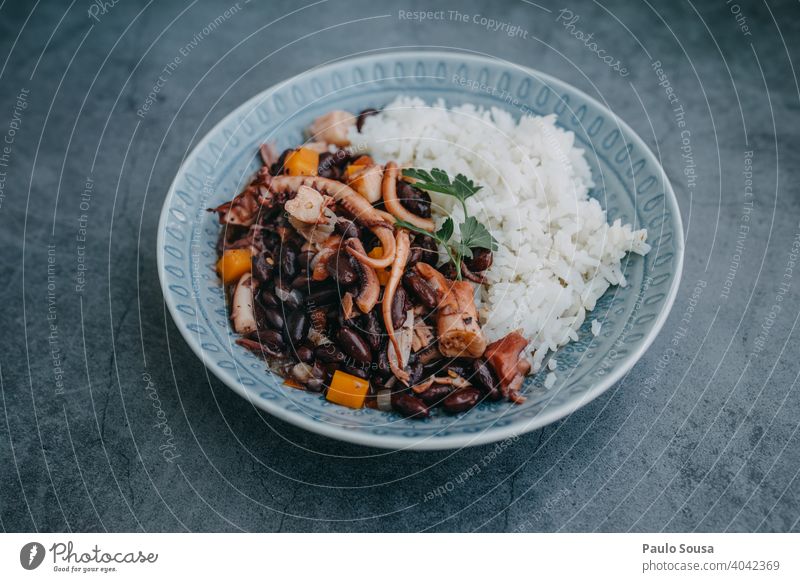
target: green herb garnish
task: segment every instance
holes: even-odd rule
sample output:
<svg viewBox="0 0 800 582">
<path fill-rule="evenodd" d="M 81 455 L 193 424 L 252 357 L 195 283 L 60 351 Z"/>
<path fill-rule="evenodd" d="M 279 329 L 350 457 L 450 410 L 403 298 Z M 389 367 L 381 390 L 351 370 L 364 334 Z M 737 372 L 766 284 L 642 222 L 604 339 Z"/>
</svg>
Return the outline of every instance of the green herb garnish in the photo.
<svg viewBox="0 0 800 582">
<path fill-rule="evenodd" d="M 397 220 L 396 225 L 409 230 L 430 236 L 444 247 L 449 257 L 455 265 L 457 278 L 461 280 L 461 265 L 464 258 L 473 258 L 473 249 L 480 248 L 496 251 L 499 245 L 487 228 L 474 217 L 469 215 L 466 205 L 466 200 L 474 195 L 482 188 L 460 173 L 452 180 L 445 171 L 435 168 L 429 172 L 424 170 L 412 168 L 403 170 L 403 175 L 415 179 L 414 186 L 427 191 L 440 193 L 454 197 L 460 201 L 466 219 L 459 226 L 461 240 L 453 245 L 449 244 L 456 228 L 452 217 L 447 217 L 438 231 L 431 233 L 405 221 Z"/>
</svg>

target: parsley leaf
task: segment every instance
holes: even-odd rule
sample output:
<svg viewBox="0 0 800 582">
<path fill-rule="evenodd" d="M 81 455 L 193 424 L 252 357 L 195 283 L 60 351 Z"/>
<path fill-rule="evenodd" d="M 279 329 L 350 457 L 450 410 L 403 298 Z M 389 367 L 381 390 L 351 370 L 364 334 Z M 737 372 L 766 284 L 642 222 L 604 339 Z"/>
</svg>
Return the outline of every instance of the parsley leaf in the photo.
<svg viewBox="0 0 800 582">
<path fill-rule="evenodd" d="M 445 171 L 435 168 L 430 171 L 415 168 L 403 169 L 403 176 L 415 179 L 413 185 L 420 189 L 452 196 L 460 201 L 465 219 L 459 226 L 460 241 L 452 245 L 448 244 L 455 231 L 455 224 L 452 217 L 447 217 L 438 231 L 431 233 L 403 220 L 396 220 L 396 226 L 431 237 L 444 247 L 455 267 L 457 279 L 461 280 L 461 264 L 465 258 L 473 258 L 473 249 L 480 248 L 497 251 L 498 243 L 485 226 L 467 212 L 466 201 L 482 188 L 462 174 L 458 174 L 452 180 Z"/>
<path fill-rule="evenodd" d="M 395 219 L 395 226 L 406 229 L 410 231 L 419 233 L 431 236 L 433 234 L 428 231 L 419 227 L 418 227 L 411 223 L 404 221 L 400 219 Z"/>
<path fill-rule="evenodd" d="M 459 227 L 461 235 L 461 246 L 470 251 L 461 253 L 471 258 L 472 255 L 471 248 L 481 248 L 493 251 L 497 250 L 498 246 L 497 242 L 485 226 L 481 223 L 473 216 L 469 216 Z"/>
<path fill-rule="evenodd" d="M 460 273 L 461 255 L 454 253 L 454 250 L 448 243 L 454 232 L 454 224 L 452 218 L 448 217 L 443 223 L 441 228 L 437 231 L 432 233 L 413 224 L 399 219 L 395 219 L 395 226 L 414 232 L 429 236 L 444 247 L 450 260 L 457 266 L 457 274 L 459 281 L 461 278 Z"/>
<path fill-rule="evenodd" d="M 436 238 L 445 243 L 450 240 L 454 232 L 454 223 L 451 217 L 448 217 L 443 223 L 440 229 L 436 233 Z"/>
<path fill-rule="evenodd" d="M 421 189 L 453 196 L 463 203 L 469 198 L 478 192 L 482 187 L 477 185 L 471 180 L 462 174 L 457 174 L 452 181 L 446 172 L 436 167 L 429 172 L 424 170 L 413 168 L 403 170 L 403 175 L 415 179 L 414 186 Z"/>
</svg>

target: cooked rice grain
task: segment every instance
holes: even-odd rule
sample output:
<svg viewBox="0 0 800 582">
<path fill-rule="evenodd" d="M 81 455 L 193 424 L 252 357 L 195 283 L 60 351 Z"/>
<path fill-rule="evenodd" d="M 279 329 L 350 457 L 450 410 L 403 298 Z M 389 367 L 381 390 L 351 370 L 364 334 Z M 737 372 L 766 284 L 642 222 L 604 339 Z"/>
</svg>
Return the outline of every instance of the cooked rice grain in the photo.
<svg viewBox="0 0 800 582">
<path fill-rule="evenodd" d="M 467 202 L 468 211 L 486 225 L 500 244 L 478 299 L 486 335 L 491 342 L 518 328 L 531 340 L 530 349 L 535 372 L 548 352 L 578 338 L 577 330 L 610 285 L 627 285 L 620 263 L 628 251 L 643 255 L 649 251 L 646 229 L 636 230 L 616 219 L 611 225 L 598 201 L 588 195 L 594 184 L 582 149 L 575 147 L 575 135 L 556 126 L 554 116 L 524 116 L 517 122 L 508 112 L 495 108 L 484 110 L 469 104 L 448 109 L 442 99 L 429 106 L 419 98 L 399 97 L 379 114 L 366 119 L 360 134 L 353 128 L 350 138 L 355 147 L 365 147 L 380 161 L 395 160 L 406 167 L 441 168 L 453 176 L 460 172 L 484 187 Z M 464 219 L 460 204 L 451 197 L 432 194 L 437 227 L 449 212 L 457 223 Z"/>
</svg>

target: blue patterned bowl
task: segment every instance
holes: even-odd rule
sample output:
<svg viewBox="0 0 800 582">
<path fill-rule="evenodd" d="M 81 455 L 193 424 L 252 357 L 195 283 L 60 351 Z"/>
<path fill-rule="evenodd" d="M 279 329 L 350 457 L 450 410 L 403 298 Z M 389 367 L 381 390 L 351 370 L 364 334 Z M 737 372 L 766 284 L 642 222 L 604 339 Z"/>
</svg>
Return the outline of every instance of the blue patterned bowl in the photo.
<svg viewBox="0 0 800 582">
<path fill-rule="evenodd" d="M 678 289 L 683 257 L 683 234 L 678 206 L 670 184 L 652 152 L 626 124 L 598 102 L 578 90 L 550 76 L 503 61 L 463 53 L 426 51 L 383 53 L 337 62 L 309 71 L 258 94 L 227 116 L 202 140 L 181 166 L 164 203 L 158 231 L 158 261 L 161 284 L 168 308 L 185 339 L 206 366 L 229 387 L 264 410 L 299 427 L 342 440 L 383 448 L 444 449 L 488 443 L 537 429 L 571 413 L 604 392 L 630 370 L 652 342 L 665 321 Z M 282 149 L 302 142 L 302 132 L 315 117 L 334 108 L 355 111 L 387 104 L 399 94 L 416 95 L 430 102 L 442 96 L 450 106 L 468 102 L 507 109 L 513 113 L 555 114 L 560 125 L 574 132 L 586 152 L 597 188 L 592 193 L 607 211 L 609 218 L 647 228 L 653 249 L 646 257 L 630 256 L 622 264 L 629 286 L 609 289 L 580 331 L 580 339 L 557 352 L 557 383 L 549 390 L 543 389 L 544 372 L 530 378 L 525 389 L 529 399 L 522 405 L 489 402 L 458 416 L 439 415 L 421 422 L 370 409 L 355 410 L 331 404 L 321 396 L 285 387 L 251 352 L 237 346 L 227 318 L 223 291 L 214 271 L 215 245 L 219 229 L 215 216 L 205 211 L 238 193 L 258 165 L 256 154 L 259 144 L 272 140 Z M 602 332 L 596 337 L 589 331 L 592 318 L 602 321 Z"/>
</svg>

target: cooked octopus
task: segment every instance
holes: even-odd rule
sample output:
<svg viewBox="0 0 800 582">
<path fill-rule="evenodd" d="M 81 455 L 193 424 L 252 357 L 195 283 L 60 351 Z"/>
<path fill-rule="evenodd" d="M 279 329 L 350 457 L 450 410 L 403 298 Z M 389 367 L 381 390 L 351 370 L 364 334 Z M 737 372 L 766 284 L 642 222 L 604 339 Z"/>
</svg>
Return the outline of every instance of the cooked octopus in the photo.
<svg viewBox="0 0 800 582">
<path fill-rule="evenodd" d="M 271 368 L 300 389 L 325 393 L 327 399 L 350 406 L 373 406 L 417 419 L 428 418 L 435 407 L 455 415 L 484 400 L 506 399 L 521 403 L 520 386 L 530 367 L 525 352 L 527 341 L 518 332 L 487 345 L 475 304 L 475 295 L 492 260 L 491 251 L 481 251 L 461 265 L 464 280 L 456 280 L 455 266 L 428 236 L 435 228 L 428 195 L 402 179 L 396 162 L 380 165 L 367 155 L 354 156 L 347 148 L 357 118 L 345 112 L 333 112 L 314 121 L 302 160 L 319 160 L 318 167 L 297 167 L 289 158 L 295 149 L 280 154 L 268 143 L 259 148 L 263 165 L 240 195 L 214 209 L 223 225 L 218 248 L 224 268 L 233 328 L 239 336 L 237 343 L 266 359 Z M 337 381 L 362 390 L 363 394 L 343 392 Z M 397 227 L 398 219 L 413 225 L 419 232 Z"/>
<path fill-rule="evenodd" d="M 408 384 L 409 374 L 403 369 L 406 363 L 400 344 L 395 334 L 393 318 L 393 303 L 405 269 L 409 254 L 410 246 L 410 237 L 406 230 L 400 229 L 397 234 L 395 258 L 385 290 L 382 305 L 382 313 L 385 326 L 395 358 L 390 360 L 392 372 L 402 382 Z"/>
<path fill-rule="evenodd" d="M 307 186 L 330 196 L 353 216 L 355 220 L 370 229 L 380 242 L 383 254 L 380 259 L 371 258 L 352 249 L 348 251 L 363 264 L 376 268 L 385 268 L 392 264 L 394 259 L 395 247 L 393 228 L 383 215 L 379 213 L 362 197 L 348 186 L 342 183 L 331 179 L 314 176 L 277 176 L 270 182 L 270 190 L 275 193 L 284 194 L 297 192 L 301 186 Z"/>
<path fill-rule="evenodd" d="M 425 218 L 416 215 L 404 207 L 398 198 L 397 193 L 398 167 L 394 162 L 388 162 L 384 172 L 382 187 L 383 198 L 384 204 L 388 211 L 391 215 L 430 232 L 436 229 L 433 219 Z"/>
</svg>

